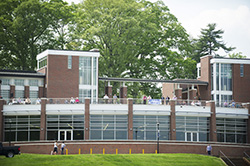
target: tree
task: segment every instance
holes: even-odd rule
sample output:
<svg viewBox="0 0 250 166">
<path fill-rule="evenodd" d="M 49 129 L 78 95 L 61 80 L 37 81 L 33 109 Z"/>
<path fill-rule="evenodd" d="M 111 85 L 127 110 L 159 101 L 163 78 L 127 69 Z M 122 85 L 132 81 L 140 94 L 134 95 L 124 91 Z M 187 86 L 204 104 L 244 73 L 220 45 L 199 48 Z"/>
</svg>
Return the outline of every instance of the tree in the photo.
<svg viewBox="0 0 250 166">
<path fill-rule="evenodd" d="M 237 52 L 239 53 L 235 53 L 229 54 L 229 58 L 241 59 L 248 58 L 246 56 L 242 55 L 242 52 Z"/>
<path fill-rule="evenodd" d="M 38 0 L 25 0 L 21 1 L 15 0 L 4 0 L 0 2 L 1 16 L 1 28 L 0 33 L 2 41 L 0 43 L 1 53 L 0 51 L 0 56 L 4 61 L 4 63 L 0 63 L 0 67 L 10 69 L 29 70 L 33 70 L 37 67 L 36 59 L 36 55 L 46 49 L 51 48 L 63 48 L 62 44 L 65 45 L 65 40 L 61 40 L 65 38 L 65 33 L 61 33 L 58 29 L 62 29 L 69 21 L 70 13 L 68 9 L 67 4 L 61 0 L 42 1 Z"/>
<path fill-rule="evenodd" d="M 84 49 L 99 48 L 101 56 L 99 59 L 99 76 L 106 77 L 141 78 L 146 79 L 170 79 L 178 77 L 188 77 L 185 66 L 177 72 L 172 69 L 184 64 L 190 64 L 195 67 L 194 62 L 190 59 L 186 58 L 188 53 L 185 49 L 189 44 L 188 36 L 184 28 L 178 22 L 175 16 L 170 13 L 168 8 L 160 1 L 153 3 L 143 0 L 139 1 L 135 0 L 85 0 L 78 8 L 75 31 L 73 31 L 74 41 L 71 42 L 69 47 L 77 49 Z M 134 83 L 134 89 L 127 91 L 133 96 L 140 94 L 139 91 L 143 91 L 144 94 L 153 96 L 157 95 L 161 92 L 154 90 L 158 87 L 154 84 L 138 83 Z M 114 92 L 118 88 L 119 84 L 113 84 Z M 104 87 L 99 84 L 101 88 Z"/>
<path fill-rule="evenodd" d="M 206 29 L 201 29 L 201 34 L 198 39 L 195 39 L 191 42 L 193 42 L 193 54 L 191 57 L 197 62 L 201 61 L 200 60 L 200 57 L 207 55 L 211 55 L 218 56 L 217 51 L 220 49 L 222 49 L 227 53 L 235 49 L 235 47 L 226 47 L 226 45 L 222 40 L 222 34 L 225 32 L 222 30 L 216 30 L 216 24 L 214 23 L 210 24 L 208 24 Z"/>
</svg>

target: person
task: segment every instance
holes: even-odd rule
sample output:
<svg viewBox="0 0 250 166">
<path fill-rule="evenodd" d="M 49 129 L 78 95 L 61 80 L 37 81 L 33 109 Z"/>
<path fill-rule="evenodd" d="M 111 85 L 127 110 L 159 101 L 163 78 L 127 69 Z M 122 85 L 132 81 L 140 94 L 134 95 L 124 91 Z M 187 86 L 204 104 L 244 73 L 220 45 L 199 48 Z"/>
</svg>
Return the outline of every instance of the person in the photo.
<svg viewBox="0 0 250 166">
<path fill-rule="evenodd" d="M 56 155 L 58 153 L 57 146 L 58 148 L 57 139 L 54 143 L 54 147 L 53 154 Z"/>
<path fill-rule="evenodd" d="M 108 103 L 109 96 L 108 98 L 107 94 L 104 94 L 106 95 L 102 98 L 104 99 L 106 104 Z"/>
<path fill-rule="evenodd" d="M 228 104 L 226 100 L 224 103 L 224 107 L 228 107 Z"/>
<path fill-rule="evenodd" d="M 78 104 L 80 102 L 78 97 L 77 96 L 75 102 Z"/>
<path fill-rule="evenodd" d="M 146 104 L 147 99 L 146 95 L 144 95 L 143 100 L 143 104 Z"/>
<path fill-rule="evenodd" d="M 70 103 L 73 104 L 75 103 L 75 99 L 72 97 L 71 96 Z"/>
<path fill-rule="evenodd" d="M 201 106 L 201 102 L 200 101 L 196 101 L 195 104 L 197 106 Z"/>
<path fill-rule="evenodd" d="M 211 155 L 212 148 L 210 144 L 209 144 L 206 149 L 206 152 L 209 154 L 207 155 Z"/>
<path fill-rule="evenodd" d="M 66 146 L 64 142 L 62 142 L 61 147 L 61 155 L 65 154 L 64 153 L 64 149 Z"/>
<path fill-rule="evenodd" d="M 164 98 L 165 100 L 164 96 L 161 97 L 162 103 L 163 106 L 164 104 Z"/>
<path fill-rule="evenodd" d="M 37 97 L 36 104 L 40 104 L 41 101 L 39 97 L 38 99 Z"/>
<path fill-rule="evenodd" d="M 234 102 L 236 101 L 232 100 L 231 105 L 231 107 L 235 108 L 236 103 Z"/>
<path fill-rule="evenodd" d="M 168 95 L 166 98 L 166 105 L 168 105 L 170 98 Z"/>
<path fill-rule="evenodd" d="M 25 100 L 25 104 L 31 104 L 31 101 L 29 97 L 28 96 Z"/>
<path fill-rule="evenodd" d="M 113 103 L 116 104 L 117 102 L 117 96 L 118 95 L 114 94 L 113 99 L 114 100 Z"/>
</svg>

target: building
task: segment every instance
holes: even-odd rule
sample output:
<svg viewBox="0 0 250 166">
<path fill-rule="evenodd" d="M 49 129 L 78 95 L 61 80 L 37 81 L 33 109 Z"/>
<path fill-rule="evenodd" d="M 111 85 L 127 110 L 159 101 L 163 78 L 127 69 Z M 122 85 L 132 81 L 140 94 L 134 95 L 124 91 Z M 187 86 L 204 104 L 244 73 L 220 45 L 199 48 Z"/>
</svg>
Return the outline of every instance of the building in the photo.
<svg viewBox="0 0 250 166">
<path fill-rule="evenodd" d="M 205 56 L 200 58 L 200 63 L 197 64 L 197 80 L 203 81 L 209 83 L 206 85 L 200 85 L 194 84 L 190 85 L 182 84 L 176 84 L 168 83 L 163 85 L 163 95 L 172 97 L 175 95 L 178 99 L 191 100 L 214 100 L 217 106 L 229 105 L 232 101 L 237 102 L 250 102 L 250 85 L 249 87 L 250 79 L 250 59 L 234 59 L 217 57 L 209 56 Z"/>
<path fill-rule="evenodd" d="M 194 153 L 205 154 L 205 148 L 208 143 L 212 144 L 213 148 L 213 154 L 217 155 L 222 151 L 228 155 L 233 156 L 242 156 L 244 151 L 250 151 L 250 118 L 250 104 L 246 102 L 241 102 L 241 107 L 232 106 L 222 107 L 216 104 L 217 102 L 203 96 L 203 91 L 200 97 L 204 100 L 198 105 L 192 105 L 191 103 L 197 93 L 197 87 L 202 91 L 207 87 L 211 86 L 209 80 L 202 81 L 198 80 L 179 80 L 172 82 L 175 91 L 179 99 L 186 93 L 189 99 L 175 100 L 170 100 L 168 104 L 143 104 L 141 99 L 124 99 L 126 93 L 114 103 L 111 98 L 106 100 L 97 98 L 97 91 L 98 87 L 97 80 L 98 61 L 99 53 L 95 52 L 69 51 L 48 50 L 37 56 L 38 62 L 38 72 L 26 76 L 25 72 L 18 76 L 15 72 L 11 74 L 7 75 L 7 71 L 1 73 L 0 77 L 2 81 L 1 90 L 1 94 L 4 98 L 0 100 L 0 141 L 4 141 L 6 145 L 10 140 L 13 144 L 21 146 L 21 152 L 49 154 L 53 146 L 53 140 L 65 141 L 71 154 L 77 154 L 81 148 L 82 153 L 103 153 L 103 148 L 108 153 L 116 153 L 116 149 L 121 153 L 129 153 L 132 149 L 132 153 L 154 153 L 157 148 L 157 141 L 159 136 L 159 151 L 162 153 Z M 34 102 L 30 104 L 20 103 L 12 103 L 7 94 L 13 93 L 13 97 L 30 97 L 27 89 L 36 89 L 27 82 L 33 79 L 38 79 L 37 84 L 38 97 L 41 97 L 41 103 Z M 20 89 L 17 79 L 23 79 L 22 83 L 23 94 L 16 96 L 19 92 L 14 94 L 14 89 Z M 80 103 L 70 103 L 70 97 L 79 97 Z M 112 87 L 108 86 L 106 90 L 112 97 Z M 127 87 L 122 86 L 124 93 Z M 205 72 L 201 71 L 201 79 Z M 9 78 L 9 84 L 4 82 Z M 183 91 L 182 87 L 186 89 L 187 92 Z M 201 61 L 201 70 L 203 65 Z M 245 70 L 244 74 L 247 75 Z M 211 92 L 210 88 L 207 89 Z"/>
</svg>

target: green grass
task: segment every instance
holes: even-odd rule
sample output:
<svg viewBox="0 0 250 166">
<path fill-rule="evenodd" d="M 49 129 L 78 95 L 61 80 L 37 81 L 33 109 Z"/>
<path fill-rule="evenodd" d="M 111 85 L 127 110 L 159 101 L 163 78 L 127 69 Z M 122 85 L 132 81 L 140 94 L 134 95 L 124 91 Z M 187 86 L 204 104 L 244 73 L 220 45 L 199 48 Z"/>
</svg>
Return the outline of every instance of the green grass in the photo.
<svg viewBox="0 0 250 166">
<path fill-rule="evenodd" d="M 66 166 L 100 166 L 98 165 L 107 166 L 224 166 L 220 159 L 215 157 L 203 155 L 191 154 L 130 154 L 132 155 L 126 154 L 118 154 L 120 155 L 108 154 L 103 155 L 101 154 L 97 154 L 89 155 L 91 154 L 81 155 L 51 155 L 29 154 L 20 154 L 22 155 L 17 155 L 13 158 L 7 158 L 4 156 L 0 156 L 0 166 L 55 166 L 59 165 Z"/>
</svg>

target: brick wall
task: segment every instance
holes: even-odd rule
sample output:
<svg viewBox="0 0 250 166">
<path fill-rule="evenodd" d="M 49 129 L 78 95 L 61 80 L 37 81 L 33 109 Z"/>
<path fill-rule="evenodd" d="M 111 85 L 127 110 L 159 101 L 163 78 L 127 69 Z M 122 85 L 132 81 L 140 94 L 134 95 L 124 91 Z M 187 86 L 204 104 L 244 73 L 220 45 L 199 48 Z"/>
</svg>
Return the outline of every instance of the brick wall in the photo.
<svg viewBox="0 0 250 166">
<path fill-rule="evenodd" d="M 79 95 L 79 57 L 77 56 L 72 56 L 72 69 L 68 69 L 68 56 L 58 55 L 48 55 L 47 80 L 48 78 L 47 85 L 47 97 L 50 98 L 63 98 L 78 97 Z"/>
<path fill-rule="evenodd" d="M 93 154 L 103 154 L 103 149 L 105 149 L 105 154 L 115 154 L 117 148 L 119 154 L 129 154 L 130 148 L 132 154 L 137 153 L 142 153 L 143 148 L 145 153 L 154 153 L 157 148 L 157 141 L 79 141 L 69 142 L 65 141 L 66 147 L 68 150 L 68 154 L 78 154 L 81 148 L 81 154 L 90 154 L 90 148 Z M 186 142 L 168 141 L 160 141 L 159 146 L 159 153 L 187 153 L 202 154 L 206 154 L 206 149 L 207 143 Z M 219 156 L 219 152 L 220 150 L 228 156 L 233 157 L 243 157 L 243 151 L 250 152 L 250 146 L 243 145 L 212 143 L 212 155 Z M 28 153 L 49 154 L 53 149 L 53 141 L 49 142 L 29 142 L 15 143 L 14 146 L 21 146 L 21 153 Z M 6 146 L 9 143 L 5 143 Z"/>
<path fill-rule="evenodd" d="M 249 102 L 250 100 L 250 88 L 249 84 L 250 80 L 250 65 L 248 65 L 244 64 L 244 75 L 242 78 L 240 75 L 240 64 L 233 64 L 232 67 L 232 78 L 233 98 L 236 102 Z"/>
</svg>

